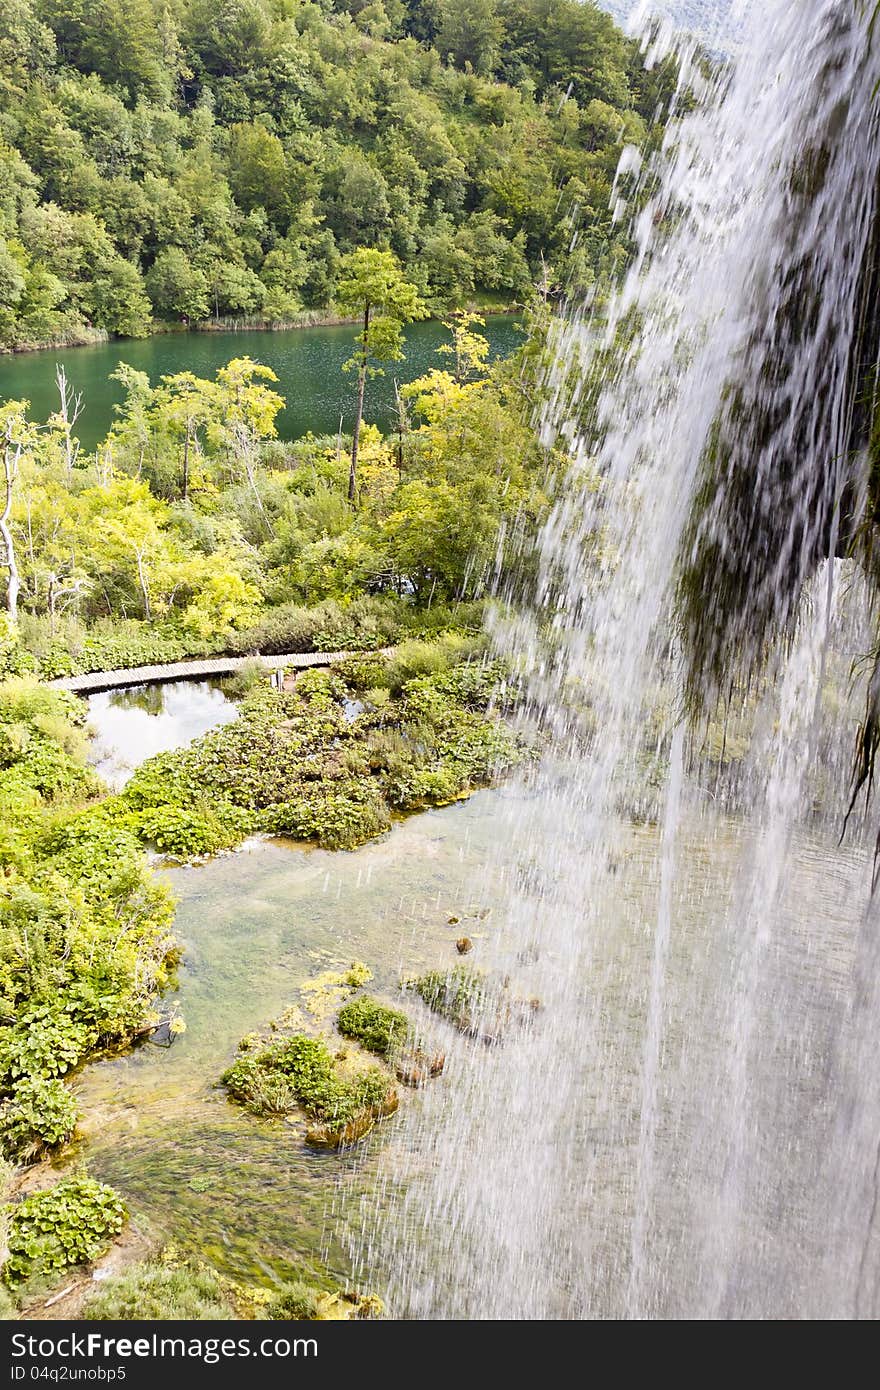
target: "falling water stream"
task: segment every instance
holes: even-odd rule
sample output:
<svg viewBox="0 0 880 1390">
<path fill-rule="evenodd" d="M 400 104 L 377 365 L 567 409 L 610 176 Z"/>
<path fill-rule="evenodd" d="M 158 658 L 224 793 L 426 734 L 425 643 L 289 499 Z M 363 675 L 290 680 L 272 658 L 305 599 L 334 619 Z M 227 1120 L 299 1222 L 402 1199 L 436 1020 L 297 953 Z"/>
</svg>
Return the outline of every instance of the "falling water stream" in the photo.
<svg viewBox="0 0 880 1390">
<path fill-rule="evenodd" d="M 872 645 L 868 600 L 841 538 L 857 508 L 860 459 L 853 443 L 853 363 L 859 354 L 880 151 L 876 96 L 880 59 L 867 7 L 841 0 L 764 0 L 743 14 L 744 41 L 728 71 L 707 84 L 685 64 L 696 107 L 670 124 L 662 154 L 643 169 L 639 152 L 625 151 L 619 190 L 651 187 L 634 216 L 635 262 L 609 310 L 572 312 L 558 334 L 543 437 L 566 436 L 575 462 L 542 536 L 540 592 L 530 613 L 498 621 L 497 641 L 529 674 L 532 710 L 546 725 L 551 750 L 498 825 L 498 841 L 524 847 L 517 890 L 480 963 L 515 993 L 541 1002 L 531 1027 L 510 1027 L 500 1047 L 450 1037 L 446 1084 L 430 1092 L 386 1163 L 380 1194 L 360 1207 L 362 1267 L 388 1270 L 387 1297 L 397 1316 L 437 1318 L 851 1318 L 880 1314 L 880 1084 L 877 1079 L 880 962 L 868 843 L 852 825 L 840 847 L 852 745 L 864 692 L 850 670 Z M 696 576 L 705 657 L 681 613 L 680 575 Z M 586 410 L 600 362 L 606 374 L 594 409 Z M 699 718 L 684 696 L 703 696 Z"/>
</svg>

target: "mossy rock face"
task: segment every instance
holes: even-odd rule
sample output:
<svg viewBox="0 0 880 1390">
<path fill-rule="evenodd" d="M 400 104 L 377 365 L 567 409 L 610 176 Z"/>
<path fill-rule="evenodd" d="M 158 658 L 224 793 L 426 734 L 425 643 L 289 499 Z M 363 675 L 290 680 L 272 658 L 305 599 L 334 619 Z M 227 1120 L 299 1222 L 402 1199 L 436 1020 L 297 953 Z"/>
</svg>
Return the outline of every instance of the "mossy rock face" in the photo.
<svg viewBox="0 0 880 1390">
<path fill-rule="evenodd" d="M 486 979 L 482 973 L 462 966 L 448 971 L 435 970 L 408 981 L 406 987 L 420 996 L 428 1008 L 449 1022 L 460 1031 L 469 1034 L 475 1034 L 481 1030 L 487 993 Z"/>
<path fill-rule="evenodd" d="M 380 1119 L 388 1117 L 398 1109 L 399 1098 L 394 1088 L 390 1086 L 385 1098 L 377 1104 L 364 1109 L 341 1127 L 335 1122 L 320 1125 L 310 1126 L 306 1133 L 306 1141 L 310 1146 L 318 1148 L 340 1149 L 359 1141 L 369 1133 Z"/>
</svg>

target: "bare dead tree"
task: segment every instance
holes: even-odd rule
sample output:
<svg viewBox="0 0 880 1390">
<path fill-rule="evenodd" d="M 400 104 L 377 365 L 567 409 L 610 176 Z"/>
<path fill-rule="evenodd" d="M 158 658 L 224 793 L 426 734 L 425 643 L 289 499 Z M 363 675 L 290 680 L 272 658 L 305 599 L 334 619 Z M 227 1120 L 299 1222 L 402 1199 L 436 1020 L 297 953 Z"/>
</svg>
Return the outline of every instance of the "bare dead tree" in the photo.
<svg viewBox="0 0 880 1390">
<path fill-rule="evenodd" d="M 80 446 L 78 441 L 74 438 L 73 431 L 82 413 L 83 405 L 82 394 L 75 391 L 68 379 L 63 365 L 56 364 L 56 382 L 60 399 L 58 417 L 61 423 L 64 440 L 65 460 L 69 476 L 76 464 Z"/>
<path fill-rule="evenodd" d="M 8 573 L 6 592 L 6 610 L 12 622 L 17 622 L 20 578 L 11 526 L 11 516 L 14 488 L 18 475 L 18 469 L 23 447 L 21 440 L 15 440 L 14 418 L 7 419 L 3 442 L 3 464 L 5 495 L 3 510 L 0 516 L 0 539 L 3 545 L 2 561 Z"/>
</svg>

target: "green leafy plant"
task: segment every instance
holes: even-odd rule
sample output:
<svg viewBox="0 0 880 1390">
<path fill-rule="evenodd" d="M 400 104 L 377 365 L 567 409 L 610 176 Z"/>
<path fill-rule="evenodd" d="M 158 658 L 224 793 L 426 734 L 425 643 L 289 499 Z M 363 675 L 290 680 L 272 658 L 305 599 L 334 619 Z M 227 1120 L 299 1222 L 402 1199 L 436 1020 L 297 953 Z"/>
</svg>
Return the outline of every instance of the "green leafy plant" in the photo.
<svg viewBox="0 0 880 1390">
<path fill-rule="evenodd" d="M 223 1075 L 222 1080 L 232 1096 L 257 1113 L 270 1114 L 288 1113 L 299 1106 L 332 1134 L 338 1134 L 359 1117 L 385 1114 L 393 1088 L 389 1076 L 375 1067 L 347 1079 L 340 1077 L 336 1061 L 323 1041 L 296 1033 L 243 1053 Z"/>
<path fill-rule="evenodd" d="M 48 1079 L 38 1076 L 24 1076 L 14 1087 L 11 1093 L 0 1105 L 0 1146 L 5 1157 L 20 1162 L 31 1161 L 43 1149 L 56 1147 L 66 1142 L 74 1131 L 78 1117 L 78 1109 L 72 1093 L 58 1079 Z"/>
<path fill-rule="evenodd" d="M 103 1252 L 122 1229 L 127 1213 L 121 1197 L 110 1187 L 87 1177 L 69 1177 L 47 1190 L 35 1193 L 9 1208 L 8 1256 L 3 1267 L 3 1277 L 12 1288 L 34 1277 L 50 1276 L 64 1271 L 67 1267 L 90 1262 Z"/>
</svg>

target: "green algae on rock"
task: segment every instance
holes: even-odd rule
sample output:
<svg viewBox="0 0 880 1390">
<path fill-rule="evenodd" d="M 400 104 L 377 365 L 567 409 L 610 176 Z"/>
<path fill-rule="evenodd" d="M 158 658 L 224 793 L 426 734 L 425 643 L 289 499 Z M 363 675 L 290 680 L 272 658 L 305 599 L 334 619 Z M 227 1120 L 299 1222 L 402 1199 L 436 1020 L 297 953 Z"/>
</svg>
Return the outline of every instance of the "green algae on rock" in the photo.
<svg viewBox="0 0 880 1390">
<path fill-rule="evenodd" d="M 405 982 L 404 989 L 416 993 L 431 1010 L 464 1034 L 490 1044 L 500 1042 L 509 1027 L 527 1027 L 541 1007 L 539 1000 L 521 998 L 513 994 L 506 980 L 498 987 L 492 986 L 484 972 L 460 965 L 447 971 L 433 970 Z"/>
</svg>

